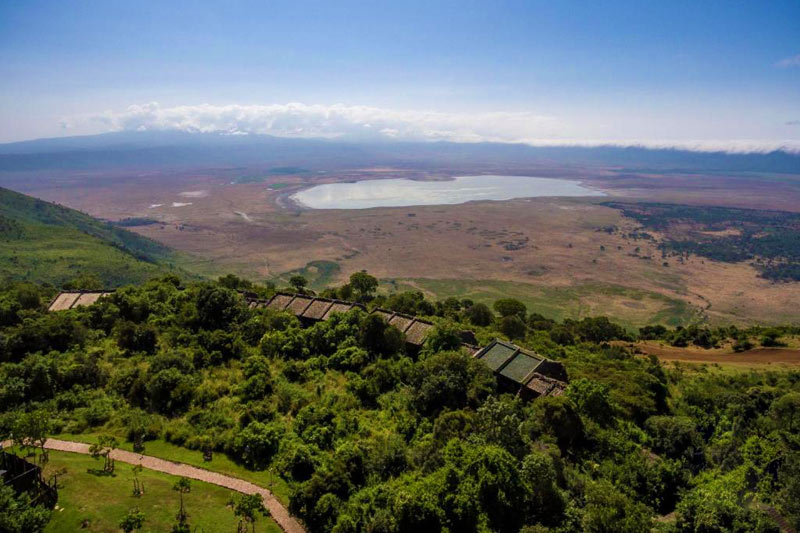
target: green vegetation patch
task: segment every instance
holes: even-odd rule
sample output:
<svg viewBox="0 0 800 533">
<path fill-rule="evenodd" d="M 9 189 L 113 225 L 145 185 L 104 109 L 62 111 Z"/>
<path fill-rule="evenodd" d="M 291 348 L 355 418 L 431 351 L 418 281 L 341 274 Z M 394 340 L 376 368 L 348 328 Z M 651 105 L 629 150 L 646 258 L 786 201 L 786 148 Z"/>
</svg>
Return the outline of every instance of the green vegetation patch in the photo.
<svg viewBox="0 0 800 533">
<path fill-rule="evenodd" d="M 94 444 L 117 440 L 124 448 L 239 475 L 268 487 L 272 474 L 281 480 L 275 488 L 309 532 L 382 532 L 652 531 L 655 517 L 674 515 L 674 531 L 776 531 L 765 504 L 794 527 L 800 526 L 800 374 L 796 372 L 709 375 L 662 366 L 656 357 L 642 357 L 626 347 L 635 337 L 604 316 L 557 322 L 526 309 L 524 304 L 507 296 L 491 306 L 455 298 L 430 303 L 419 293 L 376 295 L 377 280 L 359 271 L 336 294 L 346 290 L 366 306 L 424 310 L 434 325 L 420 351 L 409 350 L 400 333 L 376 315 L 356 310 L 310 325 L 285 312 L 250 307 L 236 288 L 246 286 L 230 275 L 215 282 L 182 284 L 172 277 L 118 290 L 90 307 L 47 313 L 34 285 L 21 283 L 0 287 L 0 440 L 12 437 L 35 445 L 51 435 L 76 435 Z M 61 478 L 63 511 L 56 510 L 51 531 L 90 529 L 113 532 L 124 514 L 137 505 L 146 515 L 145 531 L 168 531 L 178 511 L 173 478 L 143 471 L 144 495 L 135 498 L 131 467 L 121 464 L 111 470 L 103 459 L 52 454 L 51 467 L 68 469 Z M 523 400 L 481 360 L 460 349 L 464 329 L 472 329 L 479 340 L 513 337 L 518 346 L 562 363 L 570 380 L 564 394 Z M 225 506 L 227 491 L 194 483 L 186 502 L 190 521 L 206 531 L 233 531 L 233 512 Z M 708 346 L 738 331 L 653 328 L 639 334 Z M 796 327 L 761 331 L 761 346 L 783 344 Z M 527 370 L 520 365 L 507 368 L 515 378 Z M 211 462 L 203 463 L 202 454 L 214 452 Z"/>
<path fill-rule="evenodd" d="M 148 217 L 129 217 L 120 220 L 111 222 L 114 226 L 123 227 L 132 227 L 145 226 L 159 224 L 161 221 Z"/>
<path fill-rule="evenodd" d="M 300 275 L 308 281 L 308 287 L 313 290 L 320 291 L 330 286 L 335 280 L 341 272 L 341 267 L 337 262 L 324 260 L 316 260 L 308 263 L 302 268 L 286 272 L 276 277 L 274 281 L 278 282 L 287 283 L 291 277 Z"/>
<path fill-rule="evenodd" d="M 774 281 L 800 281 L 800 214 L 791 212 L 704 206 L 691 206 L 653 203 L 631 204 L 608 202 L 603 205 L 621 210 L 623 215 L 636 220 L 645 227 L 663 232 L 667 237 L 658 247 L 665 252 L 677 256 L 693 254 L 723 262 L 754 261 L 762 277 Z"/>
<path fill-rule="evenodd" d="M 143 281 L 152 277 L 171 272 L 178 272 L 189 278 L 194 277 L 183 270 L 190 258 L 152 240 L 109 223 L 98 220 L 80 212 L 5 189 L 0 188 L 0 274 L 0 278 L 50 283 L 59 286 L 77 277 L 91 275 L 99 279 L 103 287 L 115 287 L 123 284 Z"/>
<path fill-rule="evenodd" d="M 301 167 L 295 167 L 290 166 L 286 167 L 272 167 L 263 174 L 245 175 L 235 177 L 232 183 L 237 184 L 260 183 L 274 176 L 287 176 L 307 174 L 311 171 Z M 281 182 L 276 184 L 271 184 L 268 188 L 275 189 L 280 189 L 289 185 Z"/>
<path fill-rule="evenodd" d="M 411 279 L 398 279 L 393 282 L 385 281 L 384 287 L 388 289 L 405 290 L 420 290 L 439 299 L 451 297 L 472 299 L 477 302 L 488 303 L 511 295 L 526 304 L 529 310 L 560 321 L 566 318 L 578 319 L 590 316 L 605 315 L 611 316 L 630 330 L 649 324 L 660 323 L 674 326 L 690 324 L 697 316 L 696 310 L 687 302 L 656 293 L 611 284 L 589 283 L 566 287 L 556 287 L 539 284 L 492 280 L 451 280 L 415 278 Z M 636 303 L 635 307 L 625 304 Z"/>
</svg>

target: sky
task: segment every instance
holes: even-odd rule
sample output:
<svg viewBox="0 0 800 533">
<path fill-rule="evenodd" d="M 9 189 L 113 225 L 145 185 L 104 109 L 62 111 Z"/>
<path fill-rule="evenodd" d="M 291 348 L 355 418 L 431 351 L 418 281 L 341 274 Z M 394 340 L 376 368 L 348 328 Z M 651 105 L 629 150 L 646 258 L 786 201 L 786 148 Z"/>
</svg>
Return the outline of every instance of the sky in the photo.
<svg viewBox="0 0 800 533">
<path fill-rule="evenodd" d="M 322 1 L 71 1 L 3 0 L 0 4 L 0 142 L 125 130 L 172 129 L 243 134 L 372 139 L 525 142 L 532 144 L 633 144 L 731 150 L 800 149 L 800 1 L 521 1 Z"/>
</svg>

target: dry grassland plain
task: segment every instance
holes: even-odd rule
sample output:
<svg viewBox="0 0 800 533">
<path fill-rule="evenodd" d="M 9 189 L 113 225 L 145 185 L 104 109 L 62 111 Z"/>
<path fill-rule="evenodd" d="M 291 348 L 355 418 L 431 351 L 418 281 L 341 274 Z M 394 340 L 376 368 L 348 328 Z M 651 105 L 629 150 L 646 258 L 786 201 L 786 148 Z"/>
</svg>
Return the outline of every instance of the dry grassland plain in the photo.
<svg viewBox="0 0 800 533">
<path fill-rule="evenodd" d="M 294 191 L 312 184 L 345 180 L 406 177 L 431 178 L 434 174 L 386 169 L 365 169 L 333 174 L 270 176 L 252 183 L 235 183 L 236 170 L 141 175 L 135 180 L 114 180 L 104 185 L 39 189 L 31 193 L 112 221 L 130 217 L 150 217 L 159 223 L 129 228 L 196 257 L 195 268 L 208 273 L 234 272 L 256 280 L 287 280 L 287 273 L 300 271 L 312 278 L 315 287 L 343 282 L 350 273 L 363 269 L 381 278 L 384 290 L 418 289 L 435 298 L 454 296 L 486 301 L 512 295 L 526 302 L 531 310 L 559 318 L 608 314 L 631 328 L 651 323 L 684 324 L 695 322 L 715 324 L 785 323 L 799 319 L 800 283 L 776 284 L 759 277 L 755 268 L 746 263 L 729 264 L 691 256 L 684 262 L 662 257 L 656 242 L 627 236 L 639 227 L 636 221 L 623 217 L 618 210 L 601 205 L 604 198 L 537 198 L 443 206 L 334 210 L 299 209 L 288 198 Z M 800 177 L 695 176 L 631 175 L 612 170 L 578 173 L 585 185 L 608 192 L 610 199 L 799 210 L 800 206 Z M 549 175 L 541 169 L 532 169 L 527 175 Z M 467 172 L 437 172 L 439 177 Z M 570 177 L 551 170 L 549 176 Z M 615 226 L 613 234 L 602 229 Z"/>
</svg>

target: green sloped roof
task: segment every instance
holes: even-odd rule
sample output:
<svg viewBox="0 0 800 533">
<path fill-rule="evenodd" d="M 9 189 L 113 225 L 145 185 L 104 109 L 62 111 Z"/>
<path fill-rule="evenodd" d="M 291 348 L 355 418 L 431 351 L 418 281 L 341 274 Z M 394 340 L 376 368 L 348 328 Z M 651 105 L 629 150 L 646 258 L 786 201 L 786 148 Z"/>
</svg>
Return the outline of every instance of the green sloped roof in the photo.
<svg viewBox="0 0 800 533">
<path fill-rule="evenodd" d="M 480 358 L 482 360 L 494 371 L 496 371 L 515 353 L 516 349 L 499 343 L 496 343 L 483 353 Z"/>
<path fill-rule="evenodd" d="M 500 371 L 500 374 L 518 383 L 523 383 L 525 377 L 526 377 L 541 363 L 542 359 L 520 352 Z"/>
</svg>

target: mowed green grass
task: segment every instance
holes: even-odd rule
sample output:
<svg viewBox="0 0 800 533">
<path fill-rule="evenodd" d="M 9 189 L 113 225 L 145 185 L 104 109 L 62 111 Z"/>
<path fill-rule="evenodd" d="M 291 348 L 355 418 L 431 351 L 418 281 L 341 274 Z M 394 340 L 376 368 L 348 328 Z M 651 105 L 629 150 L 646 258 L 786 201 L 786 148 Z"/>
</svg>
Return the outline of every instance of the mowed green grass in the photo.
<svg viewBox="0 0 800 533">
<path fill-rule="evenodd" d="M 145 441 L 145 448 L 143 454 L 175 462 L 183 463 L 239 478 L 253 483 L 270 490 L 283 505 L 288 506 L 290 489 L 286 481 L 281 478 L 277 471 L 272 476 L 268 470 L 260 471 L 252 471 L 235 462 L 222 453 L 214 453 L 212 461 L 206 462 L 202 456 L 202 452 L 181 447 L 162 440 Z M 95 443 L 98 439 L 98 434 L 62 434 L 53 436 L 59 439 L 90 443 Z M 132 443 L 122 441 L 119 447 L 125 450 L 132 451 Z"/>
<path fill-rule="evenodd" d="M 85 455 L 52 451 L 46 470 L 46 476 L 59 469 L 66 469 L 66 473 L 59 477 L 59 496 L 58 505 L 45 531 L 51 533 L 68 531 L 111 532 L 120 532 L 119 523 L 129 510 L 136 507 L 147 516 L 141 532 L 162 532 L 172 530 L 179 507 L 179 494 L 171 489 L 179 478 L 145 469 L 138 476 L 144 487 L 145 493 L 139 497 L 133 496 L 133 466 L 118 461 L 113 475 L 96 474 L 102 467 L 102 462 Z M 198 525 L 198 532 L 235 532 L 238 521 L 228 504 L 232 497 L 239 498 L 238 493 L 207 483 L 191 480 L 191 493 L 184 495 L 184 501 L 193 532 Z M 281 531 L 275 522 L 266 517 L 259 517 L 255 531 L 274 533 Z"/>
<path fill-rule="evenodd" d="M 560 321 L 566 318 L 578 319 L 590 316 L 608 316 L 628 328 L 636 328 L 650 324 L 685 325 L 696 319 L 697 310 L 685 302 L 656 293 L 614 285 L 598 283 L 589 283 L 566 287 L 557 287 L 517 282 L 490 280 L 476 280 L 398 279 L 393 282 L 383 281 L 383 290 L 420 290 L 436 300 L 449 297 L 466 298 L 489 304 L 501 298 L 513 297 L 525 303 L 529 310 Z"/>
</svg>

